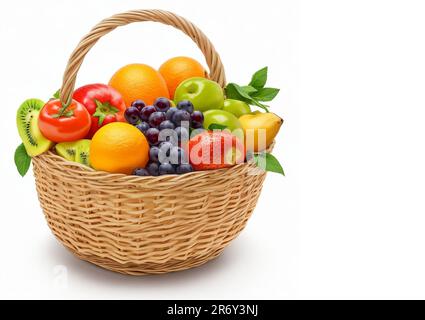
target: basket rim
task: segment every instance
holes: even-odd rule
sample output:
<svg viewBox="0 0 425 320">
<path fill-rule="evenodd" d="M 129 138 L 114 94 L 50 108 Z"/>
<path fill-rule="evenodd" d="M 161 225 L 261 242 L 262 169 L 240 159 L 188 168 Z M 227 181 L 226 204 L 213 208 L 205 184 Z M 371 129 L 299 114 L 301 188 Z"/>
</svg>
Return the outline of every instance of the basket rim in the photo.
<svg viewBox="0 0 425 320">
<path fill-rule="evenodd" d="M 53 150 L 49 150 L 49 151 L 33 158 L 36 162 L 37 159 L 48 158 L 59 164 L 65 168 L 72 168 L 79 173 L 83 173 L 91 175 L 95 175 L 98 177 L 107 176 L 110 178 L 124 179 L 126 178 L 130 181 L 155 181 L 160 182 L 166 180 L 182 180 L 186 178 L 196 178 L 226 172 L 230 174 L 236 171 L 243 170 L 250 167 L 256 167 L 252 160 L 226 168 L 196 171 L 180 175 L 174 174 L 159 176 L 146 176 L 142 177 L 138 176 L 119 173 L 110 173 L 105 171 L 97 170 L 79 163 L 70 161 L 56 154 Z"/>
</svg>

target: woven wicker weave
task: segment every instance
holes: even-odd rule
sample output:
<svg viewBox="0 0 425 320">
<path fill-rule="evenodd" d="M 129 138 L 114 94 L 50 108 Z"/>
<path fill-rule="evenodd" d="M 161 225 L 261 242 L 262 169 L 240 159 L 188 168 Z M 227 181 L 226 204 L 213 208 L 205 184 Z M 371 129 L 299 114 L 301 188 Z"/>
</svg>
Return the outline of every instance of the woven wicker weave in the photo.
<svg viewBox="0 0 425 320">
<path fill-rule="evenodd" d="M 77 163 L 69 162 L 51 152 L 33 158 L 33 167 L 39 199 L 49 226 L 57 238 L 78 257 L 110 270 L 122 273 L 136 275 L 164 273 L 186 269 L 200 265 L 219 255 L 227 244 L 241 232 L 256 205 L 266 174 L 255 169 L 253 164 L 248 163 L 235 166 L 229 169 L 195 172 L 179 176 L 139 177 L 95 171 Z M 86 54 L 99 38 L 119 26 L 138 21 L 156 21 L 176 27 L 191 37 L 205 55 L 210 71 L 210 78 L 225 86 L 225 75 L 221 60 L 210 42 L 202 32 L 190 22 L 172 13 L 158 10 L 139 10 L 116 15 L 99 23 L 81 42 L 71 56 L 64 76 L 61 99 L 64 103 L 69 100 L 73 92 L 77 73 Z"/>
</svg>

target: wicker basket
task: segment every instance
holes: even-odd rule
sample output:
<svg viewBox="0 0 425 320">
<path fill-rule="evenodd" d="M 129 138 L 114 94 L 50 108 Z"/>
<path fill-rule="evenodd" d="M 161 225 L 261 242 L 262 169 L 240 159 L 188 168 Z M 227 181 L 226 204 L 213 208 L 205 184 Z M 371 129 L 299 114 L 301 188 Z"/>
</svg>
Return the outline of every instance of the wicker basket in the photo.
<svg viewBox="0 0 425 320">
<path fill-rule="evenodd" d="M 245 226 L 256 205 L 266 173 L 256 171 L 252 163 L 241 164 L 228 169 L 195 172 L 179 176 L 139 177 L 95 171 L 77 163 L 69 162 L 53 153 L 49 152 L 33 159 L 36 186 L 40 202 L 49 226 L 59 241 L 80 258 L 112 271 L 135 275 L 167 273 L 198 266 L 218 256 L 229 242 L 237 236 Z M 221 86 L 225 86 L 225 73 L 219 56 L 210 42 L 198 28 L 183 18 L 169 12 L 157 10 L 139 10 L 116 15 L 102 21 L 83 39 L 71 56 L 65 73 L 60 97 L 64 103 L 72 97 L 77 73 L 87 52 L 101 37 L 116 28 L 133 22 L 154 21 L 173 26 L 190 36 L 204 54 L 210 70 L 210 78 L 218 82 Z"/>
</svg>

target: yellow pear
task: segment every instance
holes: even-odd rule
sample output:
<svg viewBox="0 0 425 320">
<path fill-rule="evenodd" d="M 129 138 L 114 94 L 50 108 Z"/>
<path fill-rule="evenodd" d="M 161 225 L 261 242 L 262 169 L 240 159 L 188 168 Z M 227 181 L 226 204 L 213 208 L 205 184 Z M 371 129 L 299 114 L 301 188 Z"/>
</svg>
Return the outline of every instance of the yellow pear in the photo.
<svg viewBox="0 0 425 320">
<path fill-rule="evenodd" d="M 268 113 L 254 112 L 249 114 L 243 115 L 239 118 L 239 120 L 245 132 L 246 145 L 247 151 L 261 152 L 269 147 L 272 143 L 275 137 L 278 133 L 281 126 L 283 122 L 283 119 L 273 113 Z"/>
</svg>

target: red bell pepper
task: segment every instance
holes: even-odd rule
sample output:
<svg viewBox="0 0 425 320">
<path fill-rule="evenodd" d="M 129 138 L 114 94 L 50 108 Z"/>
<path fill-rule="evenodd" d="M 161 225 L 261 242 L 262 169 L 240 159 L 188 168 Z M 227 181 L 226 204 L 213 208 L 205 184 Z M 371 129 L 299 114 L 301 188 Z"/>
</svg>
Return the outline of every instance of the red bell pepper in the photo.
<svg viewBox="0 0 425 320">
<path fill-rule="evenodd" d="M 91 139 L 98 129 L 107 124 L 114 122 L 125 122 L 124 114 L 126 107 L 121 95 L 116 89 L 104 84 L 91 84 L 82 87 L 76 90 L 73 95 L 73 99 L 83 104 L 91 116 L 91 127 L 86 138 Z"/>
</svg>

